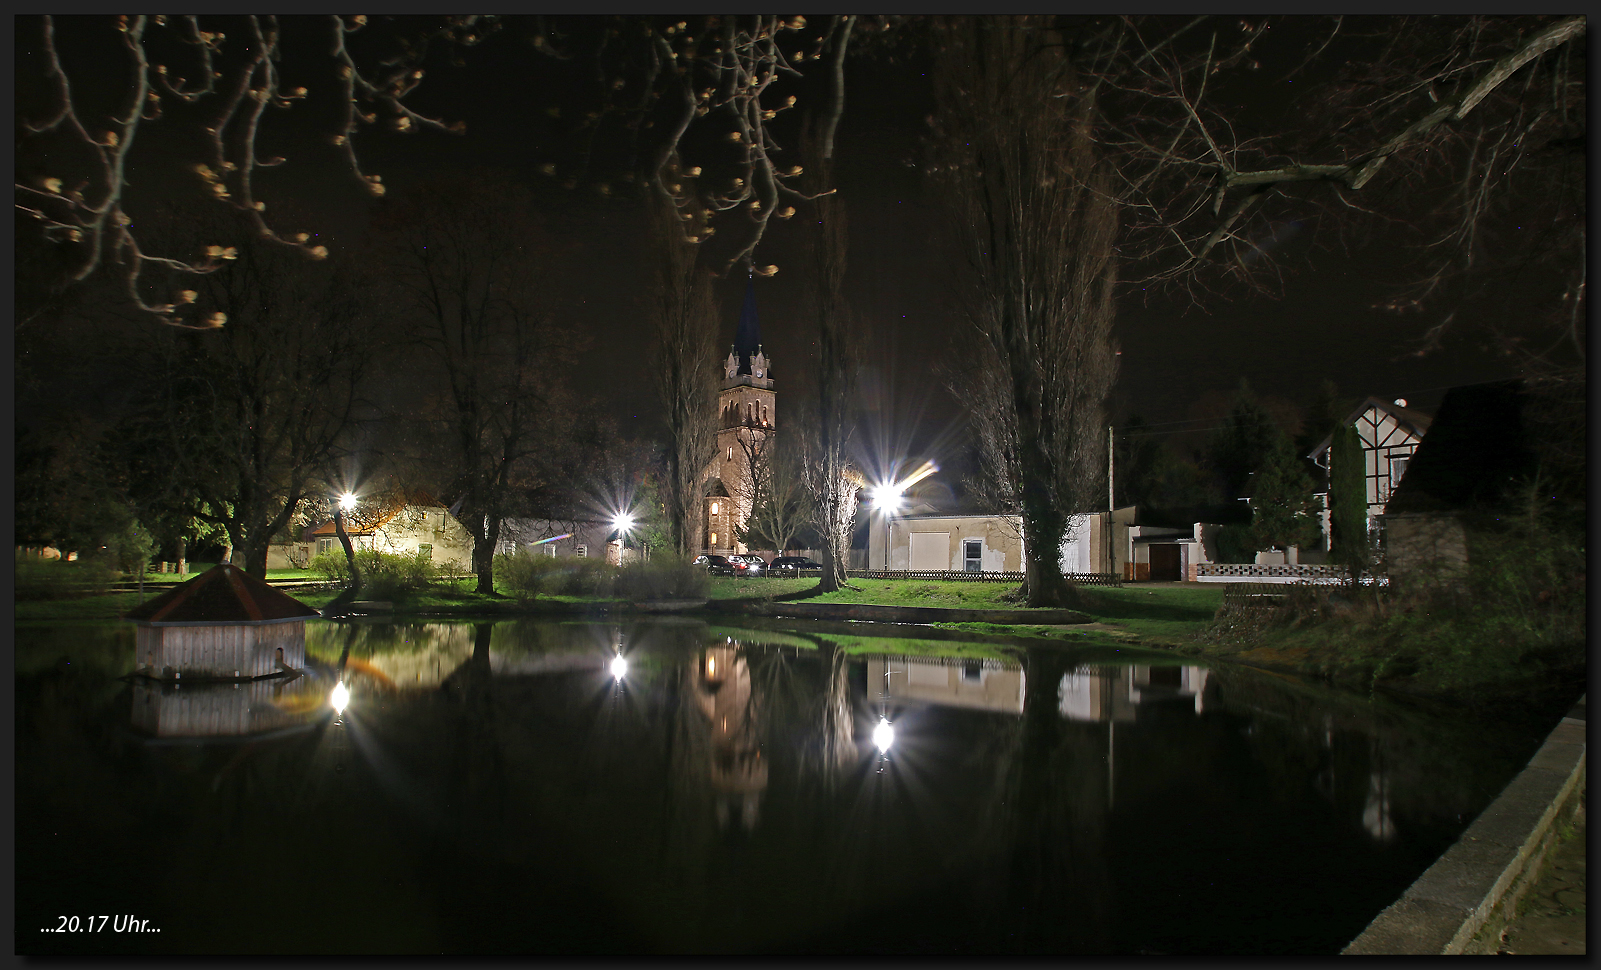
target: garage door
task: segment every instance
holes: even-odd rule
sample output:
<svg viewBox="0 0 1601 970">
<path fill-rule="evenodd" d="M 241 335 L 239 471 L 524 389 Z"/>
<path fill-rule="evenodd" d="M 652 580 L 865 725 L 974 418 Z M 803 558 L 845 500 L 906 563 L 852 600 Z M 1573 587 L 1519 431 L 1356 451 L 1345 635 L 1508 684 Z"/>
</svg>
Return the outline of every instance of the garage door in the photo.
<svg viewBox="0 0 1601 970">
<path fill-rule="evenodd" d="M 950 534 L 946 532 L 939 533 L 910 533 L 910 570 L 951 570 Z"/>
</svg>

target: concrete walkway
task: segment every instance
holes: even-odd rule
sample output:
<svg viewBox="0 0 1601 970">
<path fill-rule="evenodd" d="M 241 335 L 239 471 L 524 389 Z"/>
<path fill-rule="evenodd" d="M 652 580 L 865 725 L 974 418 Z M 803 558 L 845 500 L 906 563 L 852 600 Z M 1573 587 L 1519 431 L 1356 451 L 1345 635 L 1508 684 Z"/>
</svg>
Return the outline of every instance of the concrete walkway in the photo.
<svg viewBox="0 0 1601 970">
<path fill-rule="evenodd" d="M 1518 906 L 1518 912 L 1502 932 L 1498 955 L 1584 955 L 1586 951 L 1586 826 L 1582 806 L 1573 820 L 1572 828 L 1551 851 L 1537 879 Z"/>
</svg>

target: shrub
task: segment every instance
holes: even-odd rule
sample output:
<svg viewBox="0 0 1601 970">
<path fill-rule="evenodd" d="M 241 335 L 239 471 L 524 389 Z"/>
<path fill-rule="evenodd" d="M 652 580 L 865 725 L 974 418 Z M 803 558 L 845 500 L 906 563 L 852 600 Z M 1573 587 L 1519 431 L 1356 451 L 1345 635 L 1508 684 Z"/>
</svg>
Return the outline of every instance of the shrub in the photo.
<svg viewBox="0 0 1601 970">
<path fill-rule="evenodd" d="M 429 587 L 437 577 L 437 571 L 432 562 L 422 554 L 404 555 L 385 553 L 369 549 L 356 550 L 356 563 L 363 576 L 363 596 L 373 599 L 389 599 L 402 598 L 406 594 Z M 330 582 L 345 583 L 349 581 L 348 563 L 342 551 L 330 551 L 315 555 L 308 565 Z"/>
<path fill-rule="evenodd" d="M 495 573 L 498 583 L 522 598 L 532 598 L 541 595 L 594 596 L 607 597 L 612 596 L 618 572 L 617 568 L 597 559 L 557 558 L 533 554 L 524 549 L 510 555 L 502 554 L 495 558 Z"/>
<path fill-rule="evenodd" d="M 709 575 L 705 569 L 695 566 L 689 559 L 663 554 L 649 562 L 633 562 L 622 568 L 616 578 L 615 591 L 616 595 L 636 602 L 640 601 L 705 598 L 709 585 Z"/>
<path fill-rule="evenodd" d="M 118 571 L 103 560 L 89 559 L 72 563 L 61 561 L 42 561 L 28 557 L 17 556 L 14 586 L 14 598 L 20 601 L 64 599 L 87 594 L 102 594 L 120 577 Z"/>
<path fill-rule="evenodd" d="M 344 583 L 348 582 L 349 574 L 346 558 L 343 552 L 327 551 L 318 553 L 309 560 L 307 567 L 316 572 L 327 581 L 332 582 Z"/>
</svg>

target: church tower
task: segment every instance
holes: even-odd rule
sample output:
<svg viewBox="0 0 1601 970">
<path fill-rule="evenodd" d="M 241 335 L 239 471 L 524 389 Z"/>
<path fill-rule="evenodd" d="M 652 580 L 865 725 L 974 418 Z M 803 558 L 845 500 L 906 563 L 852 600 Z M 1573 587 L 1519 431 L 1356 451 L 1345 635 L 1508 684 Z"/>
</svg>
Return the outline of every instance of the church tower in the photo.
<svg viewBox="0 0 1601 970">
<path fill-rule="evenodd" d="M 748 284 L 733 346 L 724 363 L 724 378 L 719 392 L 717 430 L 718 450 L 707 470 L 707 490 L 703 501 L 705 518 L 703 532 L 707 552 L 720 554 L 743 553 L 748 548 L 736 539 L 736 529 L 744 526 L 750 516 L 754 500 L 750 462 L 752 455 L 761 453 L 776 432 L 776 402 L 770 362 L 762 350 L 754 296 L 753 279 Z"/>
</svg>

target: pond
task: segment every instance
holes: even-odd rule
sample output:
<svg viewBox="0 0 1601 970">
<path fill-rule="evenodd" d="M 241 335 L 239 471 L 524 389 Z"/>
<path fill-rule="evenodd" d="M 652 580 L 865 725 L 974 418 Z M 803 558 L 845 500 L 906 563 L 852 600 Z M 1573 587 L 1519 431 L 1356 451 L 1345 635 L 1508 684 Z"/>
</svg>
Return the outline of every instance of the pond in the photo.
<svg viewBox="0 0 1601 970">
<path fill-rule="evenodd" d="M 1428 866 L 1525 763 L 1555 719 L 1491 724 L 1240 668 L 1186 664 L 1169 655 L 846 635 L 836 626 L 683 619 L 674 622 L 310 623 L 306 640 L 314 670 L 296 681 L 168 688 L 132 680 L 132 624 L 26 624 L 16 630 L 16 913 L 18 953 L 1147 953 L 1151 954 L 1336 953 Z"/>
</svg>

